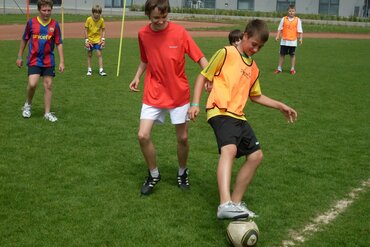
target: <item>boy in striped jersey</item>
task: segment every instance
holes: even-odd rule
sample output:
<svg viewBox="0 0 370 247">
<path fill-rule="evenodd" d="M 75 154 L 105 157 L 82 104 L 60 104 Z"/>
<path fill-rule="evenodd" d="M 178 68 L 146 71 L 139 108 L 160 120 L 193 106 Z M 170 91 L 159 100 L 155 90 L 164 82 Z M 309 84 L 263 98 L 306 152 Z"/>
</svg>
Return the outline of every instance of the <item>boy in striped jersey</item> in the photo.
<svg viewBox="0 0 370 247">
<path fill-rule="evenodd" d="M 28 42 L 29 44 L 29 49 L 27 58 L 28 76 L 27 99 L 22 110 L 22 115 L 25 119 L 31 117 L 31 108 L 32 102 L 40 76 L 43 77 L 44 93 L 44 106 L 45 110 L 44 115 L 45 119 L 52 122 L 56 122 L 57 118 L 50 110 L 51 106 L 52 90 L 52 81 L 55 76 L 55 67 L 54 48 L 56 44 L 59 56 L 59 64 L 58 68 L 60 72 L 64 72 L 64 58 L 61 33 L 59 25 L 57 21 L 51 18 L 51 14 L 53 6 L 53 0 L 38 0 L 37 4 L 39 15 L 30 19 L 27 23 L 21 41 L 16 64 L 19 68 L 23 66 L 23 52 Z"/>
</svg>

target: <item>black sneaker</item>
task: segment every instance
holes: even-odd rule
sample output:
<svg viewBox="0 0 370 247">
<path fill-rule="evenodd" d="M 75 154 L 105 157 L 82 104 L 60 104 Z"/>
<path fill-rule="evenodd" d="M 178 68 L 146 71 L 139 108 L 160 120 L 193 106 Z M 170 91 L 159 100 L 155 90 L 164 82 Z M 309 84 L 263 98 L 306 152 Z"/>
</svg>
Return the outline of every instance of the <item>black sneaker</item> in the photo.
<svg viewBox="0 0 370 247">
<path fill-rule="evenodd" d="M 161 179 L 161 177 L 159 173 L 158 177 L 152 177 L 150 173 L 150 171 L 148 171 L 148 178 L 147 176 L 146 180 L 141 188 L 141 194 L 144 195 L 148 195 L 152 193 L 154 187 Z"/>
<path fill-rule="evenodd" d="M 188 176 L 188 169 L 186 168 L 183 174 L 183 175 L 180 176 L 178 173 L 177 177 L 178 183 L 178 187 L 182 189 L 189 189 L 190 187 Z"/>
</svg>

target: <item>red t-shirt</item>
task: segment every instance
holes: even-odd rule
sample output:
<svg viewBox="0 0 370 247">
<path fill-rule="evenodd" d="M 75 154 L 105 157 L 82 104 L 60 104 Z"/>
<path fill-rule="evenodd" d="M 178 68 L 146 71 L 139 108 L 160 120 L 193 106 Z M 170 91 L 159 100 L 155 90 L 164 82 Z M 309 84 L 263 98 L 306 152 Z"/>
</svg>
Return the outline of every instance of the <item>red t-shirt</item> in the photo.
<svg viewBox="0 0 370 247">
<path fill-rule="evenodd" d="M 169 21 L 167 26 L 164 30 L 154 31 L 150 28 L 150 24 L 140 29 L 138 35 L 141 59 L 141 61 L 147 64 L 144 85 L 144 90 L 143 103 L 152 106 L 160 108 L 173 108 L 185 105 L 190 102 L 190 90 L 188 80 L 185 71 L 185 53 L 196 63 L 204 56 L 202 52 L 184 28 Z"/>
</svg>

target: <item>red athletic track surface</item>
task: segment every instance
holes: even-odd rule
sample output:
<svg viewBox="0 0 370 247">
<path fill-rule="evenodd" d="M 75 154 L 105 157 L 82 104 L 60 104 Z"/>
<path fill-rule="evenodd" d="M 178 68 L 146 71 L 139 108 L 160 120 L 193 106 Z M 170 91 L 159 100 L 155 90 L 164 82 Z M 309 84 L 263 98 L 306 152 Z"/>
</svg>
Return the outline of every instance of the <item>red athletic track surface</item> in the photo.
<svg viewBox="0 0 370 247">
<path fill-rule="evenodd" d="M 12 25 L 0 25 L 0 40 L 20 40 L 24 30 L 25 24 L 16 24 Z M 370 34 L 354 34 L 332 33 L 304 33 L 304 38 L 329 38 L 352 39 L 370 39 Z M 84 23 L 64 23 L 64 38 L 84 38 Z M 138 21 L 126 21 L 124 25 L 124 30 L 123 37 L 137 37 L 137 33 L 140 28 L 149 22 L 145 20 Z M 189 28 L 219 27 L 224 26 L 228 26 L 228 24 L 201 22 L 177 21 L 172 22 L 177 23 L 188 29 Z M 106 22 L 106 38 L 119 38 L 121 33 L 121 21 L 115 22 Z M 188 31 L 194 37 L 223 37 L 227 38 L 228 31 Z M 271 35 L 276 35 L 272 33 Z"/>
</svg>

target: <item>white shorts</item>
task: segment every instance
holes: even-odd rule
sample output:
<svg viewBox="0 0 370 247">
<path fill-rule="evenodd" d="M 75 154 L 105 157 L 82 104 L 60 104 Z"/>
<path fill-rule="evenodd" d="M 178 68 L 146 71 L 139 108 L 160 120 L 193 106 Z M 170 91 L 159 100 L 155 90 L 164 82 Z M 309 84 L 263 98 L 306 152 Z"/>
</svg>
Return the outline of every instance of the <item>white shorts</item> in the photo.
<svg viewBox="0 0 370 247">
<path fill-rule="evenodd" d="M 189 103 L 179 107 L 167 109 L 168 108 L 158 108 L 144 104 L 142 106 L 140 119 L 154 120 L 155 123 L 162 124 L 165 122 L 165 117 L 167 112 L 169 112 L 172 124 L 182 124 L 189 120 L 188 114 L 188 110 L 190 105 Z"/>
</svg>

